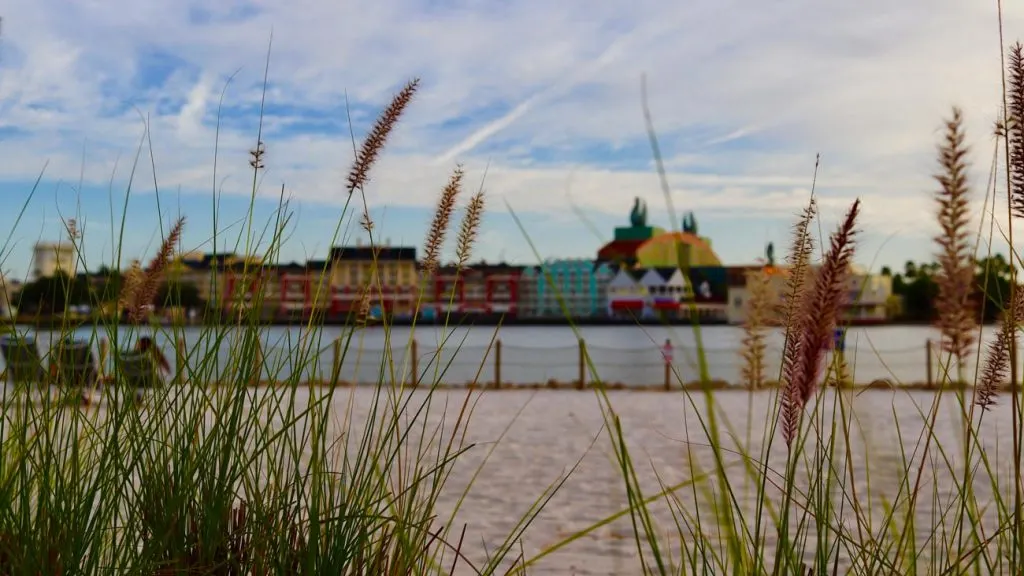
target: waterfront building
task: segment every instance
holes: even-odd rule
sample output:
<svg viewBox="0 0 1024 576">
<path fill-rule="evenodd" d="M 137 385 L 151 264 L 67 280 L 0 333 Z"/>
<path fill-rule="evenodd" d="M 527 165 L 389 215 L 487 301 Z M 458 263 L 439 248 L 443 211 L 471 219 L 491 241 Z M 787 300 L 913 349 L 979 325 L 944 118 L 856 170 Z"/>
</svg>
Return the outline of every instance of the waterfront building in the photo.
<svg viewBox="0 0 1024 576">
<path fill-rule="evenodd" d="M 615 227 L 613 240 L 600 248 L 597 254 L 597 262 L 602 263 L 610 263 L 614 270 L 623 265 L 630 267 L 637 265 L 637 250 L 646 242 L 652 238 L 664 233 L 663 229 L 648 225 L 646 203 L 636 197 L 630 215 L 630 227 Z"/>
<path fill-rule="evenodd" d="M 333 296 L 330 282 L 331 270 L 329 260 L 310 260 L 305 263 L 307 290 L 308 296 L 305 307 L 311 312 L 322 313 L 330 309 Z"/>
<path fill-rule="evenodd" d="M 231 312 L 243 311 L 259 304 L 261 316 L 272 316 L 276 310 L 280 297 L 279 279 L 274 266 L 264 264 L 251 258 L 247 260 L 239 257 L 224 266 L 222 301 L 225 310 Z"/>
<path fill-rule="evenodd" d="M 851 269 L 851 273 L 847 281 L 847 298 L 844 304 L 844 319 L 853 324 L 879 324 L 887 321 L 889 302 L 892 295 L 892 277 L 879 274 L 872 274 L 862 267 L 854 265 Z"/>
<path fill-rule="evenodd" d="M 39 242 L 34 245 L 31 269 L 33 281 L 42 278 L 49 278 L 60 272 L 72 277 L 76 275 L 78 254 L 75 244 L 68 242 Z"/>
<path fill-rule="evenodd" d="M 620 269 L 608 286 L 609 315 L 614 318 L 657 318 L 672 319 L 689 317 L 691 304 L 700 321 L 716 323 L 726 321 L 728 290 L 724 267 L 713 266 L 709 267 L 693 267 L 685 272 L 676 267 Z"/>
<path fill-rule="evenodd" d="M 520 314 L 520 289 L 523 267 L 504 263 L 492 264 L 481 262 L 477 264 L 471 264 L 461 269 L 454 265 L 440 267 L 429 282 L 430 289 L 425 295 L 423 309 L 430 309 L 430 315 L 441 316 L 448 312 L 455 314 L 494 315 L 506 315 L 512 319 Z"/>
<path fill-rule="evenodd" d="M 649 294 L 647 289 L 640 281 L 643 271 L 622 266 L 607 286 L 607 314 L 613 318 L 641 318 L 647 309 Z"/>
<path fill-rule="evenodd" d="M 215 308 L 222 305 L 226 293 L 227 270 L 243 259 L 231 252 L 223 253 L 210 253 L 188 252 L 183 254 L 168 266 L 167 277 L 182 283 L 187 283 L 196 287 L 200 299 Z"/>
<path fill-rule="evenodd" d="M 889 320 L 888 308 L 892 293 L 892 278 L 887 276 L 872 274 L 858 266 L 852 266 L 844 292 L 844 300 L 841 306 L 843 322 L 853 325 L 880 324 Z M 742 324 L 746 319 L 746 302 L 749 292 L 747 288 L 745 272 L 762 268 L 770 277 L 770 293 L 774 295 L 774 304 L 775 314 L 770 322 L 781 325 L 785 320 L 785 297 L 787 293 L 790 271 L 789 267 L 768 266 L 761 264 L 754 266 L 730 267 L 728 321 L 733 324 Z M 813 285 L 815 274 L 820 270 L 820 266 L 814 264 L 809 270 L 808 287 Z"/>
<path fill-rule="evenodd" d="M 538 266 L 525 267 L 522 272 L 520 299 L 520 315 L 529 318 L 563 318 L 567 315 L 576 318 L 587 318 L 604 315 L 607 309 L 607 286 L 614 275 L 612 265 L 584 259 L 551 259 Z"/>
<path fill-rule="evenodd" d="M 367 291 L 371 308 L 398 317 L 407 317 L 413 314 L 419 294 L 419 281 L 415 247 L 392 247 L 387 242 L 382 246 L 332 247 L 329 255 L 331 300 L 329 312 L 334 315 L 344 315 L 358 310 Z"/>
<path fill-rule="evenodd" d="M 636 253 L 636 265 L 645 268 L 670 267 L 721 267 L 722 263 L 711 247 L 710 239 L 698 235 L 696 219 L 691 211 L 684 216 L 682 230 L 678 232 L 673 231 L 663 232 L 652 237 L 639 246 Z"/>
</svg>

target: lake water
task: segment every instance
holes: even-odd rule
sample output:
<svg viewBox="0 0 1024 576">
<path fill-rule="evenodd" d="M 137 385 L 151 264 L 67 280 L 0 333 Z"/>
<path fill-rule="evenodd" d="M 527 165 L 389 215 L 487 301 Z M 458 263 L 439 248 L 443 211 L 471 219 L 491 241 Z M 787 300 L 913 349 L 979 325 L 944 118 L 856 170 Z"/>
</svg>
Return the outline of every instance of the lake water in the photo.
<svg viewBox="0 0 1024 576">
<path fill-rule="evenodd" d="M 493 342 L 501 341 L 501 380 L 505 385 L 577 381 L 579 372 L 579 347 L 576 334 L 568 327 L 524 327 L 444 329 L 428 325 L 415 330 L 417 368 L 425 381 L 458 384 L 494 381 L 497 355 Z M 271 379 L 299 371 L 304 378 L 326 378 L 332 368 L 333 339 L 352 336 L 341 362 L 340 379 L 351 382 L 370 383 L 378 381 L 384 357 L 389 359 L 386 372 L 398 380 L 411 371 L 411 330 L 406 327 L 391 328 L 389 336 L 379 327 L 350 332 L 340 327 L 324 327 L 307 334 L 298 327 L 268 327 L 261 334 L 265 359 L 264 378 Z M 672 342 L 674 380 L 691 381 L 699 379 L 696 338 L 691 327 L 616 327 L 584 327 L 579 330 L 598 375 L 604 382 L 631 385 L 660 385 L 664 383 L 664 363 L 661 348 L 667 339 Z M 846 360 L 856 383 L 865 383 L 880 379 L 909 383 L 926 381 L 926 341 L 938 342 L 938 332 L 929 327 L 884 326 L 849 329 L 846 339 Z M 740 365 L 739 351 L 743 334 L 741 327 L 709 326 L 700 329 L 711 378 L 733 382 L 738 381 Z M 231 332 L 218 342 L 214 329 L 188 328 L 176 332 L 158 331 L 154 335 L 174 363 L 174 338 L 183 337 L 189 350 L 216 348 L 224 366 L 231 353 Z M 769 380 L 777 377 L 784 334 L 777 330 L 769 334 L 767 354 Z M 933 357 L 933 369 L 937 379 L 946 359 Z M 991 341 L 995 329 L 984 326 L 982 341 Z M 50 333 L 39 334 L 41 349 L 49 346 Z M 300 346 L 309 352 L 305 361 L 293 352 Z M 965 368 L 969 380 L 973 380 L 974 362 Z M 128 340 L 128 329 L 121 327 L 120 338 Z M 89 338 L 92 331 L 81 331 L 78 335 Z M 389 339 L 391 355 L 384 355 Z M 588 369 L 587 381 L 594 378 Z"/>
</svg>

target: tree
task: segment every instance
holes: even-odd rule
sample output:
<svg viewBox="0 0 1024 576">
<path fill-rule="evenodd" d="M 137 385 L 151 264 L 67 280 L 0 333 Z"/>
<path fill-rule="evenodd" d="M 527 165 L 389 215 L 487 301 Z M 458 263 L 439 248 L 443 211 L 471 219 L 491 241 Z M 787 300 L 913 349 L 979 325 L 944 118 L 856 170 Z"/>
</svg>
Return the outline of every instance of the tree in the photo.
<svg viewBox="0 0 1024 576">
<path fill-rule="evenodd" d="M 198 289 L 194 284 L 187 282 L 183 282 L 176 280 L 166 280 L 159 287 L 155 300 L 155 304 L 159 307 L 176 307 L 189 309 L 194 308 L 201 308 L 204 303 L 200 296 Z"/>
<path fill-rule="evenodd" d="M 123 283 L 123 279 L 119 270 L 111 269 L 104 265 L 100 267 L 96 274 L 99 281 L 96 291 L 96 295 L 98 302 L 103 303 L 116 302 L 119 297 Z"/>
<path fill-rule="evenodd" d="M 912 261 L 908 260 L 904 266 L 904 276 L 907 278 L 915 278 L 917 274 L 917 268 L 916 264 Z"/>
<path fill-rule="evenodd" d="M 1011 283 L 1010 268 L 1009 264 L 1001 254 L 980 259 L 976 262 L 975 289 L 978 295 L 978 307 L 981 313 L 981 319 L 985 322 L 992 322 L 998 319 L 1003 311 L 1008 309 Z"/>
<path fill-rule="evenodd" d="M 16 300 L 20 312 L 27 313 L 58 314 L 65 312 L 71 306 L 91 304 L 92 296 L 88 281 L 80 277 L 70 277 L 61 271 L 52 276 L 41 278 L 24 286 L 18 294 Z"/>
</svg>

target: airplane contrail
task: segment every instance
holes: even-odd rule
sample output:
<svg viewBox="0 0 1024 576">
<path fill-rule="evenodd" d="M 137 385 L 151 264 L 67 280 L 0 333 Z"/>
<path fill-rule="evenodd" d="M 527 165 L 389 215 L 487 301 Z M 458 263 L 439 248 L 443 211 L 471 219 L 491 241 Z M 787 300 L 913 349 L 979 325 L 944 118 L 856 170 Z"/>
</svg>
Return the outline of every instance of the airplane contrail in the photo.
<svg viewBox="0 0 1024 576">
<path fill-rule="evenodd" d="M 615 60 L 638 31 L 634 30 L 617 39 L 595 59 L 578 68 L 572 73 L 539 92 L 522 101 L 507 113 L 483 126 L 433 160 L 434 165 L 450 162 L 458 156 L 475 148 L 498 132 L 506 128 L 524 115 L 539 102 L 565 92 L 593 75 Z"/>
</svg>

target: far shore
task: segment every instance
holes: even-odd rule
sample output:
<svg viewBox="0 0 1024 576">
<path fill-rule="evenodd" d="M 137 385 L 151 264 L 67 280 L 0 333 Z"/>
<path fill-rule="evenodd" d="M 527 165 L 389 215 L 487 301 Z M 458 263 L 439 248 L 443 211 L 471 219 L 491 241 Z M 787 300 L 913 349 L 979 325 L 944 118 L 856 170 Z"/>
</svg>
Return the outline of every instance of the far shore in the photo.
<svg viewBox="0 0 1024 576">
<path fill-rule="evenodd" d="M 696 323 L 686 318 L 657 319 L 653 318 L 579 318 L 569 320 L 562 318 L 518 318 L 499 315 L 455 314 L 434 318 L 411 318 L 395 317 L 382 321 L 378 319 L 367 322 L 367 326 L 372 327 L 384 324 L 401 327 L 420 326 L 456 325 L 485 327 L 508 326 L 549 327 L 584 326 L 612 327 L 643 326 L 743 326 L 718 319 L 699 319 Z M 117 321 L 110 318 L 86 317 L 38 316 L 22 316 L 15 319 L 15 325 L 43 330 L 54 330 L 83 327 L 90 325 L 108 325 Z M 285 327 L 309 325 L 326 326 L 353 326 L 353 319 L 346 315 L 310 316 L 301 317 L 260 319 L 257 325 L 268 327 Z M 846 327 L 918 327 L 932 325 L 929 321 L 899 319 L 891 320 L 848 321 Z M 238 322 L 218 321 L 214 319 L 189 321 L 155 318 L 148 324 L 156 326 L 173 326 L 196 327 L 226 325 L 238 325 Z M 130 325 L 126 318 L 117 324 Z M 248 320 L 242 320 L 241 325 L 248 325 Z"/>
<path fill-rule="evenodd" d="M 728 393 L 737 392 L 765 392 L 779 389 L 778 382 L 768 382 L 764 386 L 755 388 L 745 385 L 737 385 L 718 379 L 712 379 L 706 383 L 699 381 L 680 382 L 673 380 L 669 387 L 662 384 L 629 384 L 622 382 L 587 382 L 584 386 L 577 381 L 562 381 L 552 380 L 544 382 L 520 383 L 471 382 L 457 383 L 430 383 L 422 380 L 418 385 L 408 382 L 393 384 L 409 390 L 480 391 L 553 390 L 592 391 L 601 389 L 618 391 L 645 392 L 707 391 Z M 880 379 L 871 382 L 847 383 L 837 388 L 847 391 L 881 390 L 904 391 L 953 392 L 967 391 L 974 387 L 970 384 L 950 382 L 939 385 L 929 384 L 925 381 L 901 383 Z M 246 388 L 288 388 L 295 386 L 302 388 L 350 388 L 373 389 L 378 384 L 370 383 L 356 383 L 339 379 L 332 387 L 331 380 L 304 380 L 294 383 L 286 381 L 260 380 L 247 383 Z M 214 388 L 237 385 L 232 382 L 209 382 L 205 387 Z M 996 387 L 998 392 L 1012 392 L 1013 386 L 1007 382 Z M 108 375 L 102 378 L 100 388 L 113 385 L 114 379 Z M 169 377 L 165 387 L 176 383 L 174 377 Z M 835 383 L 829 383 L 824 389 L 836 389 Z M 389 388 L 393 383 L 387 382 Z"/>
</svg>

